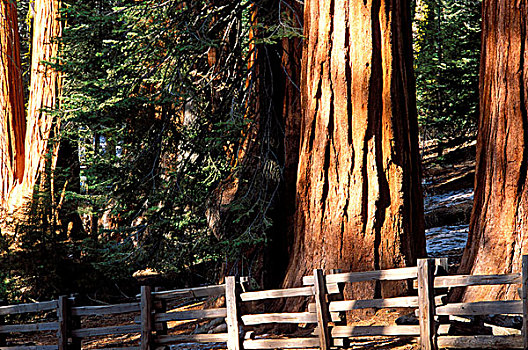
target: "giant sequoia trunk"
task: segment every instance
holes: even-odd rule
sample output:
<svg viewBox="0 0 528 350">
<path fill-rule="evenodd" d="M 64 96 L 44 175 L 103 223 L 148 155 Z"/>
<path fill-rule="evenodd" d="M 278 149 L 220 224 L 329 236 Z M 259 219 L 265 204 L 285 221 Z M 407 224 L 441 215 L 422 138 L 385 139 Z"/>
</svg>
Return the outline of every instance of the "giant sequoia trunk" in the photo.
<svg viewBox="0 0 528 350">
<path fill-rule="evenodd" d="M 300 158 L 297 185 L 297 200 L 295 238 L 285 284 L 290 285 L 299 284 L 301 276 L 311 274 L 313 268 L 333 269 L 338 268 L 349 271 L 381 269 L 414 265 L 417 257 L 425 255 L 425 242 L 423 228 L 423 202 L 420 183 L 420 170 L 412 61 L 410 5 L 408 0 L 378 0 L 358 1 L 336 0 L 305 0 L 305 43 L 301 89 L 303 112 Z M 386 285 L 381 287 L 373 285 L 361 286 L 352 291 L 355 296 L 393 295 L 402 292 L 401 285 Z"/>
<path fill-rule="evenodd" d="M 25 120 L 22 75 L 20 56 L 20 42 L 18 28 L 16 1 L 1 1 L 0 6 L 0 121 L 0 213 L 6 207 L 10 191 L 16 184 L 22 182 L 24 171 L 24 150 Z"/>
<path fill-rule="evenodd" d="M 519 272 L 521 265 L 521 255 L 528 253 L 527 227 L 528 217 L 528 190 L 527 186 L 528 153 L 526 148 L 528 144 L 528 71 L 527 31 L 528 1 L 485 0 L 483 4 L 482 49 L 480 80 L 480 120 L 477 144 L 477 161 L 474 206 L 470 224 L 470 234 L 460 267 L 461 273 L 488 274 Z M 464 300 L 500 299 L 517 297 L 517 285 L 507 286 L 473 287 L 465 290 Z"/>
<path fill-rule="evenodd" d="M 34 18 L 33 27 L 31 71 L 31 83 L 27 116 L 25 146 L 25 169 L 22 184 L 15 187 L 9 202 L 9 209 L 15 209 L 25 205 L 32 196 L 34 187 L 38 177 L 42 172 L 45 164 L 49 137 L 52 126 L 53 116 L 49 111 L 56 107 L 60 86 L 59 73 L 48 64 L 58 56 L 59 46 L 57 39 L 61 34 L 61 25 L 59 21 L 59 0 L 35 0 L 34 5 Z M 55 150 L 55 154 L 59 151 Z"/>
</svg>

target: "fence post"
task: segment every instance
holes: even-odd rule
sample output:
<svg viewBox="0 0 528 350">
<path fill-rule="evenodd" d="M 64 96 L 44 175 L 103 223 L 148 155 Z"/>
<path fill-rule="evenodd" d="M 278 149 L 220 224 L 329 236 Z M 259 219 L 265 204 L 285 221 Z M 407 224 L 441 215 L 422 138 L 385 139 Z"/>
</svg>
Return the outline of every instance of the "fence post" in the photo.
<svg viewBox="0 0 528 350">
<path fill-rule="evenodd" d="M 234 276 L 227 276 L 225 279 L 225 289 L 226 287 L 225 295 L 227 314 L 226 320 L 228 333 L 228 339 L 227 344 L 228 350 L 241 350 L 241 345 L 240 341 L 239 328 L 237 306 L 236 281 Z"/>
<path fill-rule="evenodd" d="M 524 349 L 528 349 L 528 255 L 523 255 L 522 258 L 522 298 L 523 308 L 522 323 L 522 327 L 523 345 Z"/>
<path fill-rule="evenodd" d="M 73 295 L 72 297 L 68 298 L 68 307 L 70 319 L 70 331 L 81 328 L 81 320 L 80 316 L 74 316 L 73 313 L 73 308 L 76 304 L 76 299 Z M 82 344 L 82 338 L 72 337 L 72 341 L 69 348 L 71 350 L 81 350 Z"/>
<path fill-rule="evenodd" d="M 70 321 L 70 311 L 68 305 L 68 298 L 65 296 L 60 296 L 58 300 L 57 314 L 58 318 L 59 328 L 57 333 L 58 343 L 58 350 L 67 350 L 68 348 L 69 325 Z"/>
<path fill-rule="evenodd" d="M 314 280 L 315 300 L 316 308 L 316 312 L 319 331 L 319 335 L 320 347 L 321 350 L 326 350 L 330 349 L 331 343 L 331 336 L 328 324 L 329 324 L 329 313 L 327 301 L 327 294 L 325 277 L 321 269 L 313 269 Z"/>
<path fill-rule="evenodd" d="M 432 350 L 436 349 L 436 345 L 435 322 L 434 318 L 435 312 L 434 287 L 434 283 L 435 263 L 434 259 L 418 259 L 418 276 L 417 274 L 418 288 L 419 314 L 420 334 L 420 345 L 422 350 Z"/>
<path fill-rule="evenodd" d="M 330 295 L 329 293 L 328 297 L 329 301 L 338 301 L 344 300 L 344 293 L 343 295 L 345 283 L 336 283 L 339 293 Z M 334 312 L 336 313 L 331 313 L 334 325 L 346 325 L 346 312 Z M 332 269 L 331 271 L 330 269 L 330 274 L 338 274 L 342 272 L 342 270 L 340 269 Z"/>
<path fill-rule="evenodd" d="M 151 345 L 152 341 L 152 302 L 152 291 L 151 286 L 141 286 L 141 327 L 140 350 L 150 350 Z"/>
<path fill-rule="evenodd" d="M 5 334 L 0 334 L 0 347 L 5 347 L 7 344 L 7 335 Z M 0 325 L 4 325 L 5 323 L 5 316 L 0 316 Z M 7 304 L 8 303 L 4 300 L 0 300 L 0 306 L 6 306 Z"/>
<path fill-rule="evenodd" d="M 157 300 L 159 301 L 153 303 L 154 307 L 154 315 L 158 314 L 159 313 L 165 313 L 167 310 L 167 304 L 166 300 Z M 166 321 L 158 323 L 158 326 L 155 326 L 155 332 L 156 336 L 165 335 L 167 335 L 168 328 L 167 323 Z M 155 287 L 153 291 L 157 292 L 161 291 L 161 287 Z"/>
</svg>

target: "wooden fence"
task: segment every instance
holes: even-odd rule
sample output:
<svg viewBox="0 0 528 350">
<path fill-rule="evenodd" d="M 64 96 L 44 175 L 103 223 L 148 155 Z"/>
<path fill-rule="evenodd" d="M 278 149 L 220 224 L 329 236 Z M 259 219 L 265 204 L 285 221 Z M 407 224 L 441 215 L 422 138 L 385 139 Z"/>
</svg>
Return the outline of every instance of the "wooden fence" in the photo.
<svg viewBox="0 0 528 350">
<path fill-rule="evenodd" d="M 374 271 L 341 273 L 337 270 L 325 275 L 322 270 L 314 270 L 313 275 L 303 277 L 303 286 L 295 288 L 257 291 L 242 291 L 235 277 L 226 277 L 225 284 L 176 290 L 160 291 L 148 286 L 143 286 L 136 302 L 122 304 L 98 306 L 77 306 L 73 298 L 61 297 L 54 301 L 26 304 L 0 306 L 0 350 L 77 350 L 82 348 L 82 341 L 101 336 L 130 334 L 135 336 L 140 346 L 130 346 L 119 350 L 143 350 L 183 343 L 214 343 L 230 350 L 251 349 L 346 348 L 351 338 L 369 336 L 417 337 L 424 350 L 443 348 L 511 348 L 528 349 L 527 325 L 528 305 L 528 256 L 523 256 L 521 273 L 481 276 L 441 275 L 447 264 L 447 259 L 421 259 L 416 267 Z M 461 317 L 499 314 L 522 315 L 522 335 L 450 335 L 451 325 L 448 317 L 457 316 Z M 419 322 L 415 325 L 355 326 L 346 323 L 346 312 L 355 309 L 414 308 Z M 494 301 L 484 301 L 469 303 L 447 303 L 446 291 L 449 287 L 509 284 L 518 286 L 520 300 Z M 346 300 L 342 294 L 347 285 L 367 281 L 406 281 L 417 289 L 416 295 L 392 298 L 363 300 Z M 207 321 L 225 319 L 225 325 L 219 333 L 177 334 L 170 329 L 169 323 L 193 322 L 197 325 Z M 56 344 L 43 346 L 25 346 L 6 343 L 6 335 L 32 333 L 43 332 L 56 334 Z M 305 312 L 271 313 L 266 310 L 266 303 L 255 306 L 259 302 L 279 298 L 301 298 L 308 306 Z M 260 326 L 275 323 L 296 325 L 303 336 L 285 336 L 274 338 L 267 338 L 257 334 Z M 84 328 L 83 317 L 120 315 L 125 324 Z M 200 308 L 181 310 L 175 301 L 184 300 L 204 301 L 212 298 L 222 298 L 224 307 Z M 48 320 L 31 323 L 6 324 L 4 317 L 25 314 L 44 314 Z"/>
</svg>

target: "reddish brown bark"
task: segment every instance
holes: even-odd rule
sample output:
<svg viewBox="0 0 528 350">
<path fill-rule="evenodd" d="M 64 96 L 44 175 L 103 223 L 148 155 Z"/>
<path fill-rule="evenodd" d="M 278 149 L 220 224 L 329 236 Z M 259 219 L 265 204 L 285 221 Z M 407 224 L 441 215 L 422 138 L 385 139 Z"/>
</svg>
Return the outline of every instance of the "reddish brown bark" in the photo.
<svg viewBox="0 0 528 350">
<path fill-rule="evenodd" d="M 25 169 L 22 184 L 15 187 L 9 201 L 10 210 L 22 206 L 33 194 L 33 190 L 38 177 L 43 170 L 53 118 L 49 111 L 57 107 L 60 85 L 60 74 L 45 62 L 53 62 L 59 52 L 59 45 L 56 39 L 61 36 L 61 25 L 59 21 L 59 0 L 35 0 L 34 5 L 34 16 L 31 60 L 31 83 L 27 116 L 27 126 L 25 142 Z M 58 148 L 52 154 L 57 155 Z"/>
<path fill-rule="evenodd" d="M 528 189 L 526 189 L 528 153 L 526 149 L 528 138 L 528 75 L 527 26 L 528 6 L 527 1 L 485 0 L 483 4 L 483 17 L 482 50 L 480 78 L 480 112 L 479 131 L 477 143 L 477 161 L 474 206 L 470 224 L 470 234 L 460 269 L 461 273 L 488 274 L 519 272 L 521 265 L 521 254 L 528 254 L 528 240 L 526 223 L 528 222 Z M 475 300 L 516 298 L 518 285 L 506 286 L 472 287 L 465 291 L 463 300 Z"/>
<path fill-rule="evenodd" d="M 299 157 L 300 137 L 300 130 L 302 115 L 300 88 L 302 54 L 302 38 L 284 38 L 282 41 L 282 65 L 284 78 L 280 80 L 284 85 L 284 90 L 282 96 L 282 117 L 284 124 L 284 177 L 283 175 L 284 187 L 282 200 L 285 216 L 286 214 L 286 227 L 292 232 L 294 226 L 296 181 L 297 175 Z M 294 1 L 287 1 L 288 9 L 287 13 L 291 19 L 293 27 L 302 30 L 303 24 L 303 6 Z M 288 232 L 286 241 L 291 245 L 292 241 L 291 236 L 291 232 Z"/>
<path fill-rule="evenodd" d="M 340 269 L 351 271 L 379 269 L 414 265 L 417 257 L 425 255 L 425 242 L 423 230 L 423 203 L 421 191 L 414 86 L 412 66 L 411 31 L 409 2 L 405 0 L 346 1 L 342 0 L 305 0 L 305 47 L 303 52 L 301 100 L 304 109 L 301 127 L 301 146 L 297 186 L 297 199 L 295 240 L 284 285 L 299 285 L 301 276 L 311 274 L 313 268 Z M 353 292 L 356 296 L 391 295 L 402 293 L 401 286 L 387 285 L 381 290 L 373 285 L 357 287 Z"/>
<path fill-rule="evenodd" d="M 24 174 L 24 152 L 25 122 L 22 75 L 20 56 L 20 42 L 18 30 L 17 10 L 15 1 L 1 1 L 0 6 L 0 122 L 0 208 L 5 209 L 10 191 L 16 184 L 21 182 Z"/>
</svg>

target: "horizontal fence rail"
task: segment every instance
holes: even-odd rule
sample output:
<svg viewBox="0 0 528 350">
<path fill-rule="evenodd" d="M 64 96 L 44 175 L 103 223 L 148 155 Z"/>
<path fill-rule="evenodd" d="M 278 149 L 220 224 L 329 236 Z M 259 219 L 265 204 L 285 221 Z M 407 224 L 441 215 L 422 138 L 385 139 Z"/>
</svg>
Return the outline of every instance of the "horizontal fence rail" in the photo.
<svg viewBox="0 0 528 350">
<path fill-rule="evenodd" d="M 326 283 L 349 283 L 369 281 L 383 281 L 411 279 L 417 278 L 417 267 L 410 267 L 406 268 L 400 268 L 388 270 L 382 270 L 362 272 L 354 272 L 326 275 Z M 303 285 L 314 285 L 314 276 L 305 276 L 303 279 Z"/>
<path fill-rule="evenodd" d="M 96 306 L 78 306 L 74 299 L 63 296 L 56 300 L 42 302 L 0 306 L 0 350 L 80 350 L 83 339 L 105 336 L 135 334 L 140 345 L 124 347 L 118 350 L 149 350 L 161 346 L 191 343 L 221 343 L 230 350 L 253 349 L 323 349 L 346 347 L 349 340 L 358 337 L 416 337 L 420 339 L 421 349 L 458 348 L 511 348 L 528 349 L 528 256 L 522 256 L 522 272 L 497 275 L 445 275 L 447 259 L 420 259 L 417 267 L 361 272 L 347 272 L 333 271 L 327 274 L 318 269 L 303 278 L 303 287 L 242 292 L 238 281 L 232 276 L 226 277 L 225 284 L 161 291 L 143 285 L 136 301 L 120 304 Z M 522 315 L 522 334 L 502 335 L 475 334 L 471 335 L 453 335 L 454 324 L 449 319 L 453 317 L 478 317 L 491 315 Z M 346 300 L 343 292 L 347 284 L 370 281 L 400 281 L 410 281 L 418 295 L 374 299 Z M 461 303 L 448 303 L 446 291 L 450 288 L 487 285 L 519 285 L 520 300 L 484 301 Z M 356 309 L 410 308 L 415 310 L 417 325 L 372 325 L 368 326 L 347 324 L 346 313 Z M 312 334 L 299 337 L 286 336 L 272 338 L 254 335 L 260 325 L 289 324 L 314 328 Z M 56 345 L 6 345 L 6 335 L 21 334 L 51 332 L 56 334 Z M 299 298 L 307 307 L 304 312 L 271 312 L 266 302 L 283 298 Z M 129 317 L 129 324 L 81 327 L 83 318 L 104 317 L 111 318 L 120 314 L 120 321 Z M 207 333 L 206 327 L 195 334 L 175 334 L 182 331 L 175 327 L 203 326 L 204 322 L 214 322 L 217 328 L 216 333 Z M 20 319 L 25 320 L 37 316 L 46 320 L 32 323 L 6 324 L 7 315 L 30 315 Z M 216 306 L 208 308 L 202 306 L 211 304 Z"/>
</svg>

